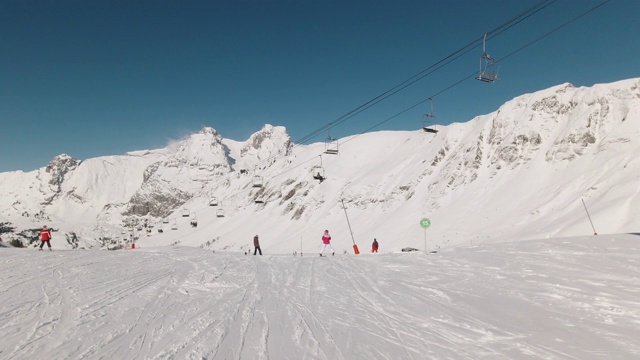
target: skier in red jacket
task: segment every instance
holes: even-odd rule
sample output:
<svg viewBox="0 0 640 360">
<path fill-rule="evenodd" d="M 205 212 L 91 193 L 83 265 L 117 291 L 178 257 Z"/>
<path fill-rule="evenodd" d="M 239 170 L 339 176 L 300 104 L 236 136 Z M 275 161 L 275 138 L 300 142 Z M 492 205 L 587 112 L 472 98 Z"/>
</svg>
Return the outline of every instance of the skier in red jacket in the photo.
<svg viewBox="0 0 640 360">
<path fill-rule="evenodd" d="M 331 239 L 331 237 L 328 230 L 325 230 L 322 238 L 323 244 L 320 250 L 320 256 L 323 256 L 323 254 L 326 248 L 328 247 L 331 249 L 332 253 L 332 255 L 335 255 L 335 251 L 331 245 L 330 243 Z"/>
<path fill-rule="evenodd" d="M 44 225 L 42 230 L 40 232 L 41 245 L 40 246 L 40 251 L 42 251 L 45 243 L 45 241 L 50 251 L 52 251 L 51 244 L 50 246 L 51 234 L 51 230 L 46 227 L 48 226 Z"/>
<path fill-rule="evenodd" d="M 376 239 L 374 237 L 374 240 L 372 244 L 372 253 L 377 253 L 378 251 L 379 245 Z"/>
</svg>

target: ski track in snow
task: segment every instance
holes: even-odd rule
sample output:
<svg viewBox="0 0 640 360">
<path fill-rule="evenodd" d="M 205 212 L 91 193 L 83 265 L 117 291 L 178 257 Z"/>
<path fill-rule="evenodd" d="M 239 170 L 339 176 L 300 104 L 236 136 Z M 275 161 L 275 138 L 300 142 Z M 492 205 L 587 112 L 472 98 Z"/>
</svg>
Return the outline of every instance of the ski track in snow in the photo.
<svg viewBox="0 0 640 360">
<path fill-rule="evenodd" d="M 421 253 L 322 257 L 281 255 L 252 256 L 233 253 L 215 253 L 197 248 L 175 247 L 118 251 L 60 251 L 2 250 L 0 298 L 0 359 L 408 359 L 628 359 L 640 357 L 640 254 L 640 237 L 631 234 L 567 240 L 559 239 L 473 246 L 426 255 Z"/>
</svg>

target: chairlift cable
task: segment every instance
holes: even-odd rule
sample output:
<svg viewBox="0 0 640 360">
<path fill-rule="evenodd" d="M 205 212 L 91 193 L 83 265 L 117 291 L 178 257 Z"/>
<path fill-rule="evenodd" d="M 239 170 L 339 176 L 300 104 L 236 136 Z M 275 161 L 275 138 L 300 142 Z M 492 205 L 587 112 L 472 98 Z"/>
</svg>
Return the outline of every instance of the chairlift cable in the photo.
<svg viewBox="0 0 640 360">
<path fill-rule="evenodd" d="M 315 137 L 320 133 L 325 131 L 329 127 L 333 125 L 338 125 L 385 99 L 393 95 L 429 75 L 443 66 L 437 66 L 445 62 L 445 65 L 465 54 L 473 48 L 477 47 L 479 41 L 483 40 L 484 35 L 475 39 L 468 44 L 448 55 L 440 60 L 388 90 L 350 111 L 339 117 L 331 123 L 327 124 L 308 135 L 298 140 L 295 144 L 303 144 Z M 550 5 L 558 0 L 543 0 L 499 26 L 488 32 L 489 34 L 497 33 L 491 37 L 496 36 L 521 22 Z M 434 71 L 429 71 L 435 69 Z"/>
<path fill-rule="evenodd" d="M 335 121 L 327 124 L 304 137 L 300 143 L 295 143 L 294 147 L 302 145 L 320 133 L 337 124 L 340 124 L 361 112 L 405 88 L 437 70 L 470 51 L 469 47 L 473 44 L 484 38 L 484 35 L 478 39 L 446 57 L 409 79 L 344 115 L 339 118 Z M 342 143 L 346 143 L 364 134 L 369 132 L 407 112 L 444 93 L 457 86 L 463 82 L 475 76 L 477 72 L 473 72 L 430 96 L 426 99 L 419 102 L 382 121 L 351 137 Z M 499 63 L 539 41 L 556 32 L 610 2 L 612 0 L 606 0 L 595 6 L 522 46 L 505 56 L 495 62 Z M 535 6 L 490 32 L 492 38 L 500 34 L 553 3 L 558 0 L 543 0 Z M 299 163 L 271 177 L 276 178 L 315 159 L 315 154 L 313 157 Z M 456 55 L 458 56 L 443 64 L 434 69 L 435 66 Z M 385 95 L 388 95 L 374 103 L 371 103 Z M 424 75 L 423 73 L 428 70 L 433 70 Z M 412 81 L 411 80 L 417 76 L 421 77 Z M 230 195 L 233 196 L 239 194 L 239 192 Z M 505 30 L 498 30 L 507 26 Z M 473 48 L 478 47 L 477 43 Z M 174 221 L 178 219 L 175 216 Z M 519 19 L 514 23 L 515 19 Z"/>
<path fill-rule="evenodd" d="M 497 63 L 506 59 L 526 48 L 534 44 L 552 34 L 567 26 L 599 8 L 611 1 L 612 0 L 606 0 L 601 3 L 595 6 L 573 18 L 566 22 L 556 27 L 544 34 L 515 50 L 495 62 Z"/>
<path fill-rule="evenodd" d="M 428 98 L 417 103 L 388 118 L 357 134 L 342 143 L 343 145 L 348 142 L 364 134 L 369 132 L 387 122 L 423 104 L 429 100 L 429 98 L 433 98 L 457 86 L 467 80 L 474 77 L 478 73 L 474 71 L 474 72 L 468 75 L 434 94 Z M 573 18 L 549 31 L 548 32 L 529 42 L 505 56 L 497 60 L 496 63 L 503 61 L 508 58 L 561 29 L 583 17 L 611 1 L 612 0 L 606 0 Z"/>
<path fill-rule="evenodd" d="M 306 143 L 320 134 L 326 131 L 330 131 L 331 127 L 341 124 L 386 99 L 394 95 L 466 54 L 478 46 L 478 42 L 486 39 L 484 34 L 466 45 L 450 54 L 395 86 L 361 105 L 343 115 L 295 141 L 293 148 L 297 147 Z M 497 36 L 549 6 L 558 0 L 542 0 L 529 8 L 488 32 L 488 34 L 493 34 L 490 38 Z M 259 163 L 260 164 L 270 161 L 270 157 Z"/>
</svg>

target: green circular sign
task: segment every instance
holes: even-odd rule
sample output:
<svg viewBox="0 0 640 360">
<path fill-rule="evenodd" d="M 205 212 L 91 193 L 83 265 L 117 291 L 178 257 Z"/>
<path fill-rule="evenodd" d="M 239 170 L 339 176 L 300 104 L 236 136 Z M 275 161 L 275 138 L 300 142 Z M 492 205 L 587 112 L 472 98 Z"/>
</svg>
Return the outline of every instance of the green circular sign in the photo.
<svg viewBox="0 0 640 360">
<path fill-rule="evenodd" d="M 431 224 L 430 220 L 427 218 L 422 218 L 420 222 L 420 226 L 425 229 L 427 229 Z"/>
</svg>

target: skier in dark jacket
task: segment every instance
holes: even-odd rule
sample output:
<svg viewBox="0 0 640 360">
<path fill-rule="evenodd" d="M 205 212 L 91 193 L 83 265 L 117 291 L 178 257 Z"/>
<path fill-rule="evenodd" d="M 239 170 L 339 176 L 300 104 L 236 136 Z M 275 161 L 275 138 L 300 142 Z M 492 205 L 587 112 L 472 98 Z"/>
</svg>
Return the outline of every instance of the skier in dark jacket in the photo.
<svg viewBox="0 0 640 360">
<path fill-rule="evenodd" d="M 50 243 L 51 238 L 52 238 L 50 228 L 49 230 L 45 224 L 40 232 L 41 245 L 40 246 L 40 251 L 42 251 L 45 243 L 45 241 L 50 251 L 52 250 Z"/>
<path fill-rule="evenodd" d="M 376 239 L 374 237 L 374 240 L 372 246 L 372 253 L 377 253 L 378 251 L 379 244 L 378 243 Z"/>
<path fill-rule="evenodd" d="M 259 252 L 261 256 L 262 255 L 261 248 L 260 248 L 258 235 L 255 235 L 253 241 L 255 249 L 253 255 L 256 255 L 256 252 Z"/>
</svg>

